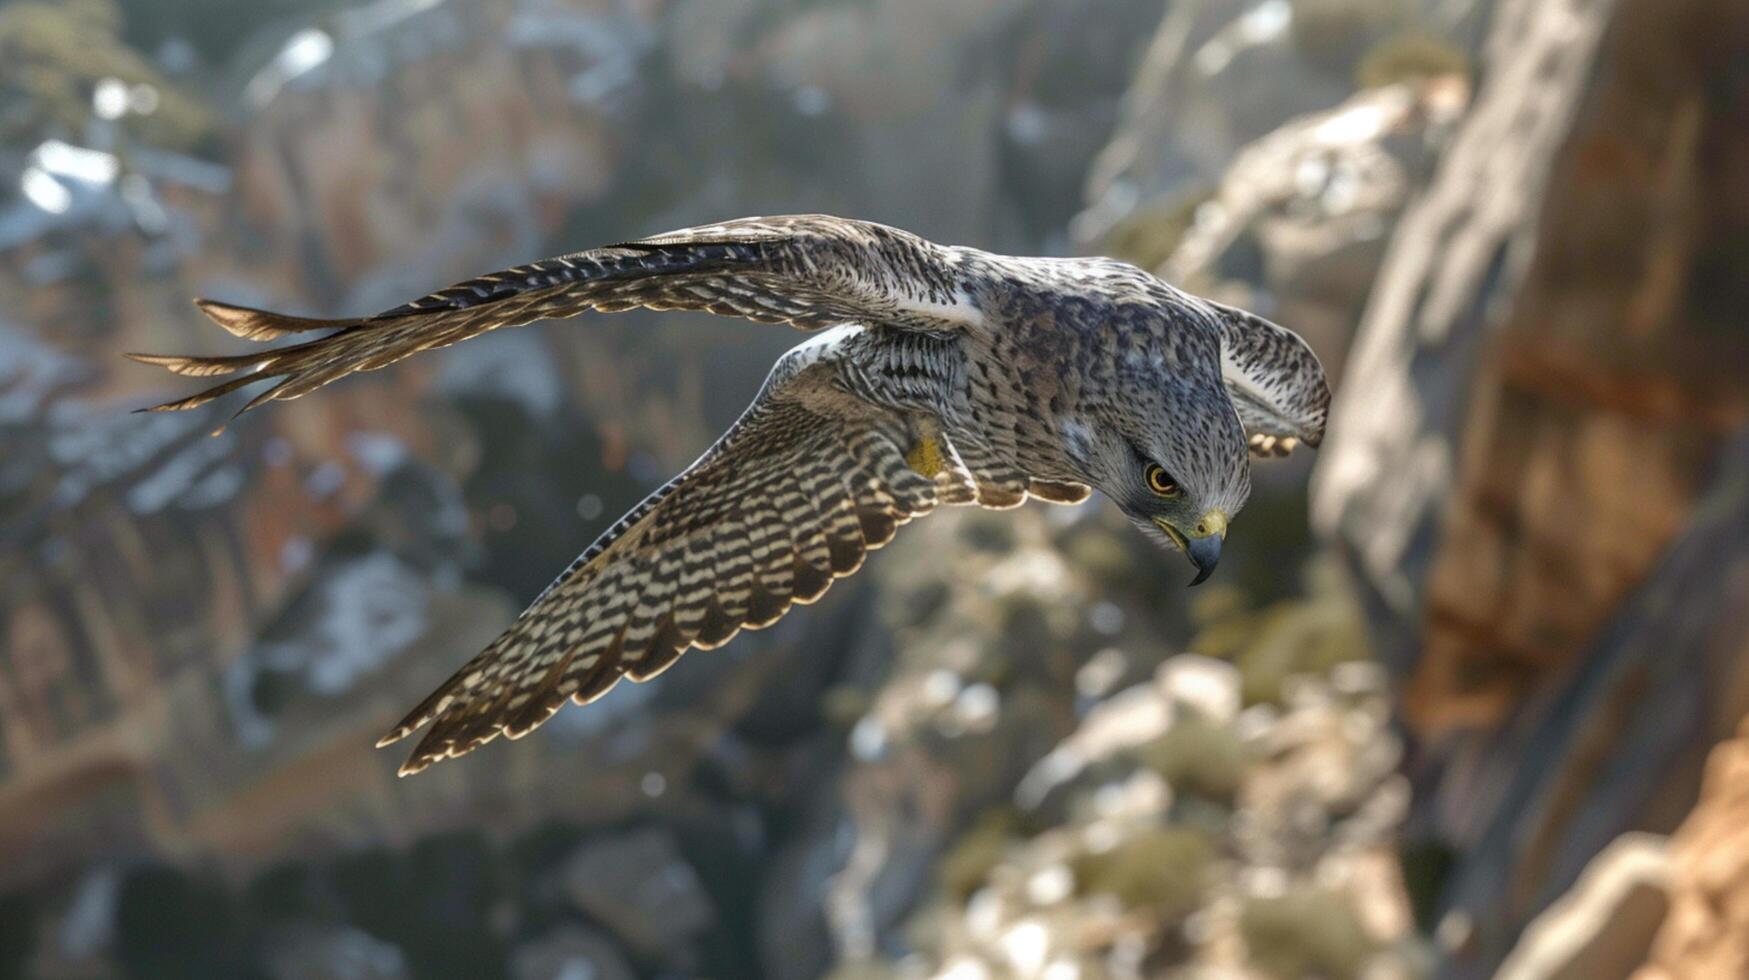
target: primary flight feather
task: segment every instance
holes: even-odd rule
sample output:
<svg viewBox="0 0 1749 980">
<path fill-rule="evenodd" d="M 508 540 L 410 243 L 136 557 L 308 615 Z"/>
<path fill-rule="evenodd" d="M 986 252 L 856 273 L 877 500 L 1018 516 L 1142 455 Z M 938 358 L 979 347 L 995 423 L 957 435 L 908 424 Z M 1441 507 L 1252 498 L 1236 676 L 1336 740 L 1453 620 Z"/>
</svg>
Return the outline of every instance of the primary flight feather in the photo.
<svg viewBox="0 0 1749 980">
<path fill-rule="evenodd" d="M 587 704 L 623 678 L 653 678 L 689 648 L 720 646 L 742 629 L 768 626 L 796 603 L 811 603 L 907 522 L 947 503 L 1012 508 L 1031 496 L 1067 504 L 1100 489 L 1145 533 L 1188 554 L 1202 580 L 1214 569 L 1228 526 L 1248 497 L 1250 455 L 1275 456 L 1321 440 L 1330 393 L 1317 359 L 1299 336 L 1256 316 L 1184 293 L 1133 265 L 1102 258 L 1023 258 L 939 245 L 895 228 L 836 217 L 809 215 L 734 220 L 553 258 L 462 282 L 372 317 L 309 320 L 202 299 L 201 310 L 232 334 L 260 342 L 314 333 L 314 338 L 252 355 L 224 357 L 129 356 L 185 375 L 238 377 L 152 411 L 189 409 L 256 381 L 273 380 L 243 411 L 495 329 L 545 319 L 634 308 L 700 310 L 814 331 L 815 335 L 780 358 L 748 410 L 695 463 L 640 503 L 583 552 L 501 635 L 422 702 L 378 744 L 389 744 L 431 725 L 400 771 L 408 775 L 504 734 L 516 738 L 540 725 L 568 699 Z"/>
</svg>

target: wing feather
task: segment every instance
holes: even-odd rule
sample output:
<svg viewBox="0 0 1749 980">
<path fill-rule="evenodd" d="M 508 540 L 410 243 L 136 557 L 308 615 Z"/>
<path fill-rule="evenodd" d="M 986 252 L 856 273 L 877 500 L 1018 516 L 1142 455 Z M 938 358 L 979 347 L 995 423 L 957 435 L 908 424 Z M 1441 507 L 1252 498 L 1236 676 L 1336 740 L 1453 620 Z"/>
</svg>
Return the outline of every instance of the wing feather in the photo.
<svg viewBox="0 0 1749 980">
<path fill-rule="evenodd" d="M 981 324 L 984 317 L 960 270 L 967 250 L 941 246 L 893 227 L 820 215 L 743 219 L 553 258 L 467 280 L 371 317 L 327 320 L 300 318 L 208 300 L 196 301 L 199 308 L 224 329 L 247 340 L 266 341 L 324 329 L 327 336 L 251 356 L 189 357 L 144 354 L 127 356 L 188 376 L 240 375 L 236 378 L 151 411 L 190 409 L 252 382 L 277 379 L 277 383 L 244 407 L 243 412 L 269 401 L 296 398 L 351 373 L 377 370 L 420 351 L 444 347 L 491 330 L 545 319 L 630 309 L 697 310 L 814 330 L 850 321 L 945 333 Z"/>
<path fill-rule="evenodd" d="M 1301 337 L 1274 323 L 1241 310 L 1210 302 L 1220 320 L 1222 378 L 1256 456 L 1286 455 L 1298 442 L 1317 447 L 1323 438 L 1330 396 L 1327 378 L 1314 352 Z"/>
<path fill-rule="evenodd" d="M 624 677 L 643 681 L 663 672 L 688 649 L 720 645 L 741 630 L 768 626 L 793 604 L 816 600 L 836 578 L 855 572 L 869 551 L 888 542 L 899 525 L 927 513 L 937 505 L 936 483 L 909 469 L 899 424 L 880 432 L 866 420 L 847 422 L 789 396 L 781 385 L 766 392 L 709 452 L 609 531 L 523 612 L 508 630 L 410 712 L 379 744 L 387 745 L 430 726 L 400 770 L 406 775 L 472 750 L 501 734 L 520 738 L 550 717 L 567 699 L 586 704 Z"/>
</svg>

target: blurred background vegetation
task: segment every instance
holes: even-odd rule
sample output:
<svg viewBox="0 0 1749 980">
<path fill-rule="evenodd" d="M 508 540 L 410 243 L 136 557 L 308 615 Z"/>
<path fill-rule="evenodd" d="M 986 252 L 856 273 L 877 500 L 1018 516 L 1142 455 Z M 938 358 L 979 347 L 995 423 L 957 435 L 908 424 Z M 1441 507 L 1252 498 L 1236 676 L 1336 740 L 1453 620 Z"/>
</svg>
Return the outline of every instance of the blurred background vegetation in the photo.
<svg viewBox="0 0 1749 980">
<path fill-rule="evenodd" d="M 1749 7 L 1726 0 L 377 0 L 0 0 L 0 977 L 517 978 L 1474 978 L 1739 976 L 1749 959 L 1749 536 L 1749 72 Z M 915 526 L 819 605 L 506 743 L 402 781 L 374 737 L 489 639 L 583 546 L 736 416 L 793 334 L 678 314 L 632 313 L 497 333 L 212 430 L 228 408 L 165 417 L 127 413 L 179 390 L 122 350 L 234 351 L 187 303 L 197 294 L 319 315 L 367 314 L 468 275 L 557 252 L 737 215 L 834 211 L 1002 252 L 1113 254 L 1292 326 L 1315 344 L 1339 391 L 1322 450 L 1263 464 L 1217 580 L 1191 593 L 1183 564 L 1149 546 L 1100 505 L 941 514 Z"/>
</svg>

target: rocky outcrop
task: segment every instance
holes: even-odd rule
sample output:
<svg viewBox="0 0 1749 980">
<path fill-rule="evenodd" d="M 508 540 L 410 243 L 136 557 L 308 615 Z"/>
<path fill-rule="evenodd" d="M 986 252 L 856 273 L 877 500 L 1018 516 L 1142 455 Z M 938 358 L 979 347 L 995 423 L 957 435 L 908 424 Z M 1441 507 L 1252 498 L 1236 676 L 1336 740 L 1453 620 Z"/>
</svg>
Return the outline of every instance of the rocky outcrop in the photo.
<svg viewBox="0 0 1749 980">
<path fill-rule="evenodd" d="M 1238 0 L 1181 0 L 1170 5 L 1126 94 L 1119 126 L 1088 172 L 1086 207 L 1071 226 L 1076 243 L 1085 249 L 1100 244 L 1131 215 L 1191 193 L 1202 193 L 1220 181 L 1239 151 L 1292 120 L 1338 106 L 1361 83 L 1368 87 L 1408 74 L 1422 75 L 1430 51 L 1442 67 L 1431 74 L 1460 68 L 1487 3 L 1464 0 L 1271 0 L 1253 4 Z M 1388 61 L 1397 67 L 1379 71 Z"/>
<path fill-rule="evenodd" d="M 130 416 L 170 390 L 165 376 L 121 362 L 118 350 L 237 350 L 186 305 L 195 294 L 335 315 L 378 309 L 465 275 L 541 255 L 730 215 L 824 209 L 896 222 L 940 238 L 1032 252 L 1056 250 L 1085 166 L 1110 128 L 1132 49 L 1158 8 L 1133 2 L 1084 30 L 1079 2 L 845 4 L 386 1 L 260 28 L 231 71 L 179 75 L 228 85 L 204 92 L 225 139 L 154 144 L 176 105 L 126 87 L 164 79 L 132 71 L 117 19 L 103 25 L 103 56 L 53 68 L 124 73 L 123 103 L 95 110 L 75 79 L 71 121 L 1 155 L 0 216 L 0 682 L 0 975 L 148 972 L 176 949 L 218 974 L 314 974 L 325 963 L 371 975 L 641 975 L 665 969 L 722 976 L 759 973 L 760 901 L 798 911 L 770 938 L 769 963 L 815 976 L 839 955 L 821 908 L 841 861 L 836 790 L 847 730 L 823 725 L 822 691 L 873 692 L 886 674 L 872 575 L 842 585 L 822 605 L 648 685 L 626 685 L 588 711 L 566 712 L 500 759 L 396 781 L 393 754 L 369 748 L 380 730 L 479 647 L 595 534 L 738 415 L 776 354 L 797 339 L 783 330 L 643 314 L 489 337 L 240 421 L 210 440 L 223 415 Z M 55 28 L 49 4 L 18 4 L 0 22 L 9 45 L 18 25 Z M 522 848 L 543 855 L 525 890 L 481 870 L 519 861 Z M 685 914 L 685 936 L 651 934 L 649 920 Z M 77 33 L 59 32 L 43 58 L 78 52 Z M 5 91 L 31 62 L 0 59 Z M 226 882 L 205 877 L 212 856 L 224 856 Z M 1000 794 L 995 773 L 968 800 Z"/>
<path fill-rule="evenodd" d="M 1238 152 L 1215 191 L 1197 204 L 1178 243 L 1157 270 L 1171 282 L 1257 310 L 1287 324 L 1310 342 L 1339 389 L 1348 346 L 1402 208 L 1425 181 L 1432 158 L 1465 108 L 1468 84 L 1461 74 L 1446 74 L 1363 90 L 1333 109 L 1294 120 Z"/>
<path fill-rule="evenodd" d="M 1698 804 L 1672 838 L 1668 876 L 1669 910 L 1654 940 L 1646 966 L 1634 974 L 1634 980 L 1672 980 L 1749 975 L 1749 942 L 1742 925 L 1749 917 L 1749 775 L 1749 724 L 1747 720 L 1733 739 L 1716 747 L 1709 757 Z"/>
<path fill-rule="evenodd" d="M 1744 884 L 1749 875 L 1749 724 L 1747 720 L 1733 737 L 1709 753 L 1697 805 L 1671 839 L 1645 834 L 1624 835 L 1592 860 L 1571 891 L 1545 910 L 1527 929 L 1497 975 L 1501 980 L 1547 980 L 1551 978 L 1617 978 L 1637 980 L 1678 980 L 1749 975 L 1749 950 L 1741 924 L 1749 912 Z"/>
<path fill-rule="evenodd" d="M 1643 960 L 1670 906 L 1668 890 L 1671 867 L 1667 840 L 1659 835 L 1636 833 L 1617 838 L 1589 862 L 1573 889 L 1534 919 L 1495 975 L 1495 980 L 1627 980 Z"/>
<path fill-rule="evenodd" d="M 1568 10 L 1543 4 L 1503 4 L 1489 63 L 1507 58 L 1521 77 L 1542 70 L 1540 113 L 1525 110 L 1518 96 L 1525 85 L 1502 78 L 1481 90 L 1421 200 L 1405 215 L 1356 338 L 1346 386 L 1338 396 L 1314 491 L 1314 516 L 1320 529 L 1348 547 L 1366 585 L 1382 606 L 1380 619 L 1397 627 L 1383 652 L 1396 661 L 1416 648 L 1417 601 L 1427 572 L 1432 544 L 1457 465 L 1454 444 L 1468 390 L 1454 381 L 1465 363 L 1472 363 L 1492 321 L 1484 321 L 1521 267 L 1506 264 L 1511 243 L 1532 237 L 1554 156 L 1569 131 L 1599 36 L 1607 25 L 1609 5 L 1588 4 L 1583 35 L 1567 36 Z M 1526 245 L 1515 249 L 1521 265 Z"/>
<path fill-rule="evenodd" d="M 1681 525 L 1712 459 L 1716 440 L 1746 417 L 1741 388 L 1709 351 L 1727 339 L 1726 310 L 1690 306 L 1718 301 L 1677 285 L 1731 260 L 1729 216 L 1668 224 L 1680 241 L 1647 241 L 1634 215 L 1725 194 L 1722 158 L 1738 154 L 1732 104 L 1712 101 L 1710 79 L 1733 58 L 1723 44 L 1698 61 L 1687 42 L 1711 16 L 1718 37 L 1739 36 L 1728 10 L 1693 3 L 1677 18 L 1594 2 L 1563 13 L 1548 5 L 1504 6 L 1497 17 L 1494 78 L 1445 156 L 1427 196 L 1405 217 L 1359 336 L 1347 395 L 1339 398 L 1314 503 L 1319 526 L 1345 544 L 1396 637 L 1387 654 L 1426 657 L 1414 670 L 1427 696 L 1410 700 L 1410 713 L 1431 727 L 1466 721 L 1492 722 L 1516 696 L 1510 670 L 1487 672 L 1495 683 L 1466 684 L 1456 677 L 1463 651 L 1485 646 L 1522 665 L 1521 680 L 1568 661 Z M 1636 85 L 1651 60 L 1685 80 L 1649 102 Z M 1543 72 L 1542 102 L 1527 107 L 1512 72 Z M 1603 46 L 1595 58 L 1568 31 L 1576 24 Z M 1514 562 L 1516 548 L 1550 548 L 1545 560 Z M 1451 385 L 1465 363 L 1480 365 L 1470 384 Z M 1544 566 L 1559 590 L 1539 589 Z M 1659 122 L 1642 133 L 1634 120 Z"/>
<path fill-rule="evenodd" d="M 1532 916 L 1573 882 L 1592 855 L 1624 830 L 1670 830 L 1696 786 L 1701 755 L 1744 714 L 1740 623 L 1726 611 L 1741 604 L 1743 444 L 1730 438 L 1749 418 L 1749 400 L 1735 366 L 1747 355 L 1738 322 L 1745 265 L 1739 242 L 1749 221 L 1739 203 L 1748 98 L 1740 71 L 1749 30 L 1740 4 L 1619 2 L 1503 3 L 1496 9 L 1486 79 L 1424 196 L 1403 216 L 1356 342 L 1315 485 L 1314 521 L 1343 551 L 1365 590 L 1416 748 L 1409 765 L 1419 788 L 1413 831 L 1425 844 L 1456 856 L 1449 876 L 1429 872 L 1433 915 L 1452 947 L 1443 976 L 1487 976 Z"/>
<path fill-rule="evenodd" d="M 1749 626 L 1737 612 L 1749 601 L 1749 580 L 1737 573 L 1749 558 L 1749 439 L 1737 439 L 1722 456 L 1717 474 L 1684 531 L 1633 595 L 1613 612 L 1579 666 L 1536 692 L 1539 699 L 1517 709 L 1511 725 L 1448 762 L 1441 788 L 1426 797 L 1469 821 L 1460 832 L 1428 820 L 1418 830 L 1452 834 L 1466 850 L 1445 885 L 1442 916 L 1461 937 L 1447 975 L 1481 977 L 1527 919 L 1561 894 L 1600 849 L 1625 830 L 1671 830 L 1694 795 L 1702 759 L 1721 727 L 1743 717 L 1741 668 L 1749 645 Z M 1460 809 L 1453 797 L 1467 782 L 1466 806 Z M 1504 776 L 1502 783 L 1482 789 L 1495 774 Z"/>
<path fill-rule="evenodd" d="M 1183 612 L 1158 609 L 1158 591 L 1131 587 L 1161 555 L 1127 548 L 1129 535 L 1086 518 L 1053 529 L 1023 510 L 1010 515 L 959 514 L 934 518 L 893 559 L 915 546 L 943 556 L 939 582 L 916 576 L 892 609 L 905 623 L 894 673 L 849 728 L 853 758 L 840 787 L 853 833 L 828 891 L 827 919 L 849 976 L 893 976 L 908 970 L 985 975 L 1150 975 L 1172 969 L 1214 969 L 1244 976 L 1358 976 L 1368 969 L 1402 972 L 1421 957 L 1388 843 L 1407 802 L 1381 672 L 1366 662 L 1359 617 L 1330 575 L 1315 575 L 1311 596 L 1255 609 L 1232 590 L 1206 597 L 1192 614 L 1202 630 L 1187 647 L 1221 655 L 1173 654 L 1160 637 Z"/>
</svg>

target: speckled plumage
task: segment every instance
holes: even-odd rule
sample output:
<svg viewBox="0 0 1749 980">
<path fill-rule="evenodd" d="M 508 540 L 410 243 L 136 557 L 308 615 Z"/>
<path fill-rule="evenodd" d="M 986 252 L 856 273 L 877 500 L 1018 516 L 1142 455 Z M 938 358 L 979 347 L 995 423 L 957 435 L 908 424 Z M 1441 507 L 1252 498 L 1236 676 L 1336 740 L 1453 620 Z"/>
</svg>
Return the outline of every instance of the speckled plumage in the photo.
<svg viewBox="0 0 1749 980">
<path fill-rule="evenodd" d="M 1029 497 L 1075 503 L 1099 487 L 1145 531 L 1197 555 L 1214 548 L 1249 493 L 1249 452 L 1269 456 L 1321 439 L 1329 393 L 1315 357 L 1297 336 L 1258 317 L 1185 294 L 1134 266 L 1103 258 L 1017 258 L 936 244 L 886 226 L 816 215 L 736 220 L 550 259 L 463 282 L 370 318 L 313 321 L 202 300 L 201 309 L 232 333 L 258 342 L 325 330 L 317 339 L 243 357 L 135 357 L 185 375 L 239 377 L 155 410 L 191 408 L 257 380 L 276 383 L 242 409 L 307 393 L 331 381 L 490 330 L 543 319 L 633 308 L 700 310 L 816 331 L 777 363 L 751 407 L 702 457 L 599 537 L 500 637 L 458 671 L 381 741 L 385 746 L 431 724 L 401 772 L 412 773 L 504 734 L 519 738 L 570 700 L 586 704 L 627 676 L 639 681 L 657 675 L 689 647 L 712 647 L 777 620 L 794 603 L 810 603 L 892 537 L 897 526 L 947 503 L 1011 508 Z M 1143 475 L 1153 467 L 1170 473 L 1172 494 L 1150 491 Z"/>
</svg>

